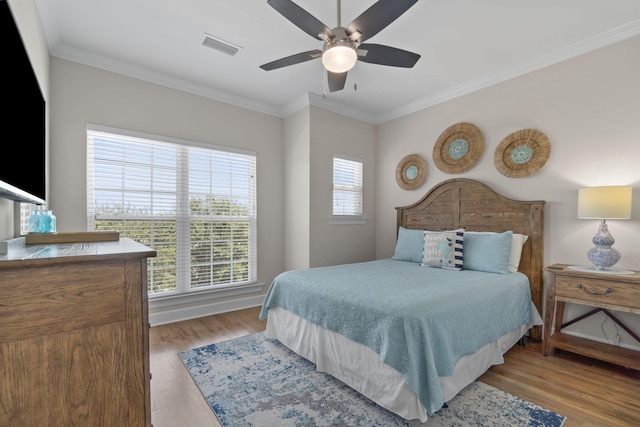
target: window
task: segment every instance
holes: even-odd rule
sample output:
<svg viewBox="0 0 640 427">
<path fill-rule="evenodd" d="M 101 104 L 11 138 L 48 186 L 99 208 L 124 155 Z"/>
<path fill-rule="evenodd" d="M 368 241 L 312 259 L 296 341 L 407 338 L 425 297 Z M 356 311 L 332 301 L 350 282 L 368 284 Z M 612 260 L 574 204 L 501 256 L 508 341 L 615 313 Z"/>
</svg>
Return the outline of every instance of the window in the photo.
<svg viewBox="0 0 640 427">
<path fill-rule="evenodd" d="M 209 290 L 254 283 L 256 279 L 256 187 L 255 183 L 256 157 L 254 153 L 229 149 L 159 137 L 95 126 L 90 126 L 87 131 L 88 166 L 87 171 L 88 190 L 87 209 L 89 230 L 117 230 L 122 237 L 129 237 L 154 249 L 158 256 L 149 259 L 148 292 L 150 298 L 183 294 L 200 290 Z"/>
<path fill-rule="evenodd" d="M 333 157 L 333 216 L 362 216 L 363 212 L 362 204 L 363 194 L 363 162 L 359 160 L 336 155 Z"/>
</svg>

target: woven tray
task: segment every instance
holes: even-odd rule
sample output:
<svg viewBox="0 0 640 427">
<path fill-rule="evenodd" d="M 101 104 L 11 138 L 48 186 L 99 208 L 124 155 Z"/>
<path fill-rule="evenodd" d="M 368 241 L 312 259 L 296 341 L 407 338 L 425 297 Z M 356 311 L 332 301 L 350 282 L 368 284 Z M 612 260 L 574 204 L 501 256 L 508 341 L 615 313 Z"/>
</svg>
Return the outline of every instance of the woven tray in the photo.
<svg viewBox="0 0 640 427">
<path fill-rule="evenodd" d="M 436 165 L 441 171 L 451 174 L 458 174 L 466 171 L 476 164 L 484 149 L 484 138 L 479 128 L 472 124 L 463 122 L 451 126 L 442 133 L 435 144 L 433 150 L 433 158 Z"/>
<path fill-rule="evenodd" d="M 528 176 L 541 169 L 546 163 L 550 155 L 551 149 L 551 145 L 546 135 L 539 131 L 534 129 L 525 129 L 514 132 L 503 139 L 496 149 L 494 156 L 494 162 L 497 169 L 505 176 L 515 178 L 524 177 Z"/>
<path fill-rule="evenodd" d="M 420 156 L 416 154 L 412 154 L 404 157 L 398 164 L 396 170 L 396 180 L 399 186 L 404 189 L 409 190 L 415 189 L 422 185 L 425 182 L 427 173 L 426 168 L 426 161 Z"/>
</svg>

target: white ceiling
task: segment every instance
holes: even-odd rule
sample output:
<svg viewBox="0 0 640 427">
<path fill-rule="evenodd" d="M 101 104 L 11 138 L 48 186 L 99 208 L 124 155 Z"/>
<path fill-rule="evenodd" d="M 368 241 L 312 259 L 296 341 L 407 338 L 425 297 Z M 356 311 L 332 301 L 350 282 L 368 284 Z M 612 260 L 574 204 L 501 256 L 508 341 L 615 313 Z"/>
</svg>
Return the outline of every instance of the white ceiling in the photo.
<svg viewBox="0 0 640 427">
<path fill-rule="evenodd" d="M 259 65 L 296 53 L 322 48 L 322 43 L 306 34 L 262 0 L 35 0 L 51 55 L 135 77 L 282 117 L 311 102 L 375 124 L 640 34 L 640 0 L 420 0 L 398 19 L 366 42 L 388 45 L 421 54 L 421 58 L 413 69 L 397 68 L 359 62 L 350 73 L 344 90 L 324 95 L 324 74 L 320 59 L 270 71 L 260 70 Z M 337 25 L 336 0 L 293 0 L 331 29 Z M 346 27 L 353 19 L 373 4 L 375 0 L 342 0 L 342 26 Z M 206 33 L 243 47 L 237 55 L 231 56 L 202 46 Z"/>
</svg>

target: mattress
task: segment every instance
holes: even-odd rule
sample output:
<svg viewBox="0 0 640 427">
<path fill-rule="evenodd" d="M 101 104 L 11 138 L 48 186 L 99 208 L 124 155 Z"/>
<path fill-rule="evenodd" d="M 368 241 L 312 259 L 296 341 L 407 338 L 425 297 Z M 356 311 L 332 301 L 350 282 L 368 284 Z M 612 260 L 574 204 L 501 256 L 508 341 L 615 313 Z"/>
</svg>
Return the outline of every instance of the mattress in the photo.
<svg viewBox="0 0 640 427">
<path fill-rule="evenodd" d="M 338 333 L 322 327 L 282 308 L 271 307 L 267 322 L 266 336 L 278 340 L 298 354 L 316 364 L 316 370 L 330 374 L 383 407 L 408 420 L 417 419 L 424 423 L 428 418 L 428 413 L 413 390 L 409 387 L 400 373 L 380 360 L 379 355 L 368 347 L 353 341 Z M 492 365 L 503 363 L 503 354 L 521 339 L 531 327 L 543 324 L 542 319 L 535 306 L 531 303 L 531 322 L 506 333 L 496 340 L 484 345 L 474 353 L 462 357 L 456 365 L 452 375 L 438 378 L 445 402 L 450 400 L 465 387 L 479 377 Z"/>
</svg>

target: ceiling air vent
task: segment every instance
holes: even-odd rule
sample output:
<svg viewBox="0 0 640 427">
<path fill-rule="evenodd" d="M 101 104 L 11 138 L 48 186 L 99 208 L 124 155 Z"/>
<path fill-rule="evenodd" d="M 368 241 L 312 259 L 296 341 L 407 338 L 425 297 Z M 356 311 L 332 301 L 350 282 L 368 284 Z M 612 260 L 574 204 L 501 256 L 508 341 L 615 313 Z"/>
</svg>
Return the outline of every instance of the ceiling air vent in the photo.
<svg viewBox="0 0 640 427">
<path fill-rule="evenodd" d="M 205 33 L 204 41 L 201 43 L 205 46 L 232 56 L 236 55 L 242 48 L 242 47 L 236 45 L 221 39 Z"/>
</svg>

